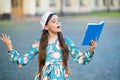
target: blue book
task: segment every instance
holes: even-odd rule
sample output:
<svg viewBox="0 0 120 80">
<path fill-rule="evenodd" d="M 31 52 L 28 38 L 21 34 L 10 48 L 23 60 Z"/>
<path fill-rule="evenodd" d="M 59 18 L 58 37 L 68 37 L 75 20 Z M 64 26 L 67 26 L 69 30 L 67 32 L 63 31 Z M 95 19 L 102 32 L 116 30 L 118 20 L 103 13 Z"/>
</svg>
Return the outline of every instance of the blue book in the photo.
<svg viewBox="0 0 120 80">
<path fill-rule="evenodd" d="M 92 40 L 96 41 L 94 40 L 98 41 L 102 30 L 104 25 L 104 21 L 99 22 L 101 23 L 88 23 L 84 37 L 82 44 L 83 45 L 90 45 L 91 40 Z"/>
</svg>

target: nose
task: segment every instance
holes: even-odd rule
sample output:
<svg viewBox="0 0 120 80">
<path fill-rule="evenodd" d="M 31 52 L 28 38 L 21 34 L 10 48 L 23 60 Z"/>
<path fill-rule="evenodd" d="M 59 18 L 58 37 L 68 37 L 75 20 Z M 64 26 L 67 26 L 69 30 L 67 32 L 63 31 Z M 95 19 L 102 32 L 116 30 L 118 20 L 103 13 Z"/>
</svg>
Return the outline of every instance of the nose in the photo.
<svg viewBox="0 0 120 80">
<path fill-rule="evenodd" d="M 57 23 L 57 25 L 60 25 L 61 24 L 58 20 Z"/>
</svg>

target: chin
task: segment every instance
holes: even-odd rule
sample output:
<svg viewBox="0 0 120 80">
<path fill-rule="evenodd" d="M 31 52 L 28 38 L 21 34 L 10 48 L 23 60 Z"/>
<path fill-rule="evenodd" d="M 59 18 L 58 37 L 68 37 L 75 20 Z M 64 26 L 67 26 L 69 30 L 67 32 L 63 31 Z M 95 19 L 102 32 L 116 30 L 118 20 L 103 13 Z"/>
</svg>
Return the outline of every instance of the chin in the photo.
<svg viewBox="0 0 120 80">
<path fill-rule="evenodd" d="M 60 30 L 56 32 L 61 32 L 61 30 Z"/>
<path fill-rule="evenodd" d="M 62 31 L 57 31 L 57 33 L 58 33 Z"/>
</svg>

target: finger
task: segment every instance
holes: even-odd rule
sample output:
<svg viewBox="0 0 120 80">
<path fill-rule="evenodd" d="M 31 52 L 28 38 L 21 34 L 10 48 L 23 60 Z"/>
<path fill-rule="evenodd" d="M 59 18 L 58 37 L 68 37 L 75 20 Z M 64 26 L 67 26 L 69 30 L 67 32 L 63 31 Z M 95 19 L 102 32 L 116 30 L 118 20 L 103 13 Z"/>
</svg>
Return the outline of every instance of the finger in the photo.
<svg viewBox="0 0 120 80">
<path fill-rule="evenodd" d="M 94 46 L 93 42 L 92 44 L 91 42 L 91 46 Z"/>
<path fill-rule="evenodd" d="M 93 47 L 96 47 L 96 42 L 94 42 L 93 45 Z"/>
<path fill-rule="evenodd" d="M 10 40 L 10 36 L 8 36 L 9 41 Z"/>
<path fill-rule="evenodd" d="M 9 37 L 5 34 L 3 34 L 4 40 L 7 40 L 8 38 Z"/>
<path fill-rule="evenodd" d="M 91 40 L 91 44 L 93 47 L 94 43 L 94 42 L 95 41 Z"/>
<path fill-rule="evenodd" d="M 6 39 L 7 37 L 7 35 L 6 34 L 2 34 L 3 38 Z"/>
<path fill-rule="evenodd" d="M 8 35 L 8 39 L 10 42 L 11 43 L 10 35 L 9 37 Z"/>
<path fill-rule="evenodd" d="M 0 37 L 0 40 L 3 41 L 3 38 Z"/>
<path fill-rule="evenodd" d="M 2 34 L 2 38 L 4 41 L 5 37 L 4 34 Z"/>
<path fill-rule="evenodd" d="M 4 33 L 5 39 L 7 39 L 7 35 L 5 34 Z"/>
<path fill-rule="evenodd" d="M 95 45 L 95 41 L 92 41 L 92 44 Z"/>
<path fill-rule="evenodd" d="M 5 41 L 8 40 L 8 38 L 6 34 L 2 34 L 2 37 L 1 38 L 3 42 L 7 42 Z"/>
<path fill-rule="evenodd" d="M 93 44 L 96 45 L 96 41 L 93 41 Z"/>
<path fill-rule="evenodd" d="M 92 40 L 91 43 L 91 45 L 94 49 L 96 46 L 95 41 Z"/>
</svg>

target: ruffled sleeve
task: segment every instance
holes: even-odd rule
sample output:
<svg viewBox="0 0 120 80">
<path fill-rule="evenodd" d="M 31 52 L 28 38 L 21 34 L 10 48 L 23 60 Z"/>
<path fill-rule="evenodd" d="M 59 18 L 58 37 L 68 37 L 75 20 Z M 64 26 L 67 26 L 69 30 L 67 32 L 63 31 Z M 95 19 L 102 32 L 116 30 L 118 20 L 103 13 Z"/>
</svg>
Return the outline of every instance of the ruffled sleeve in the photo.
<svg viewBox="0 0 120 80">
<path fill-rule="evenodd" d="M 67 38 L 64 38 L 65 41 L 69 49 L 69 53 L 73 56 L 72 57 L 74 60 L 75 61 L 78 63 L 83 64 L 85 64 L 89 63 L 92 59 L 94 52 L 93 53 L 89 53 L 89 51 L 83 52 L 85 53 L 80 52 L 79 50 L 72 41 L 71 39 L 70 41 L 70 39 L 66 37 Z"/>
<path fill-rule="evenodd" d="M 36 56 L 39 51 L 38 50 L 39 44 L 39 40 L 35 40 L 33 44 L 32 45 L 24 55 L 25 56 L 21 56 L 16 50 L 12 49 L 12 51 L 8 51 L 8 52 L 10 56 L 10 60 L 15 64 L 19 66 L 17 67 L 21 67 L 27 64 Z"/>
</svg>

